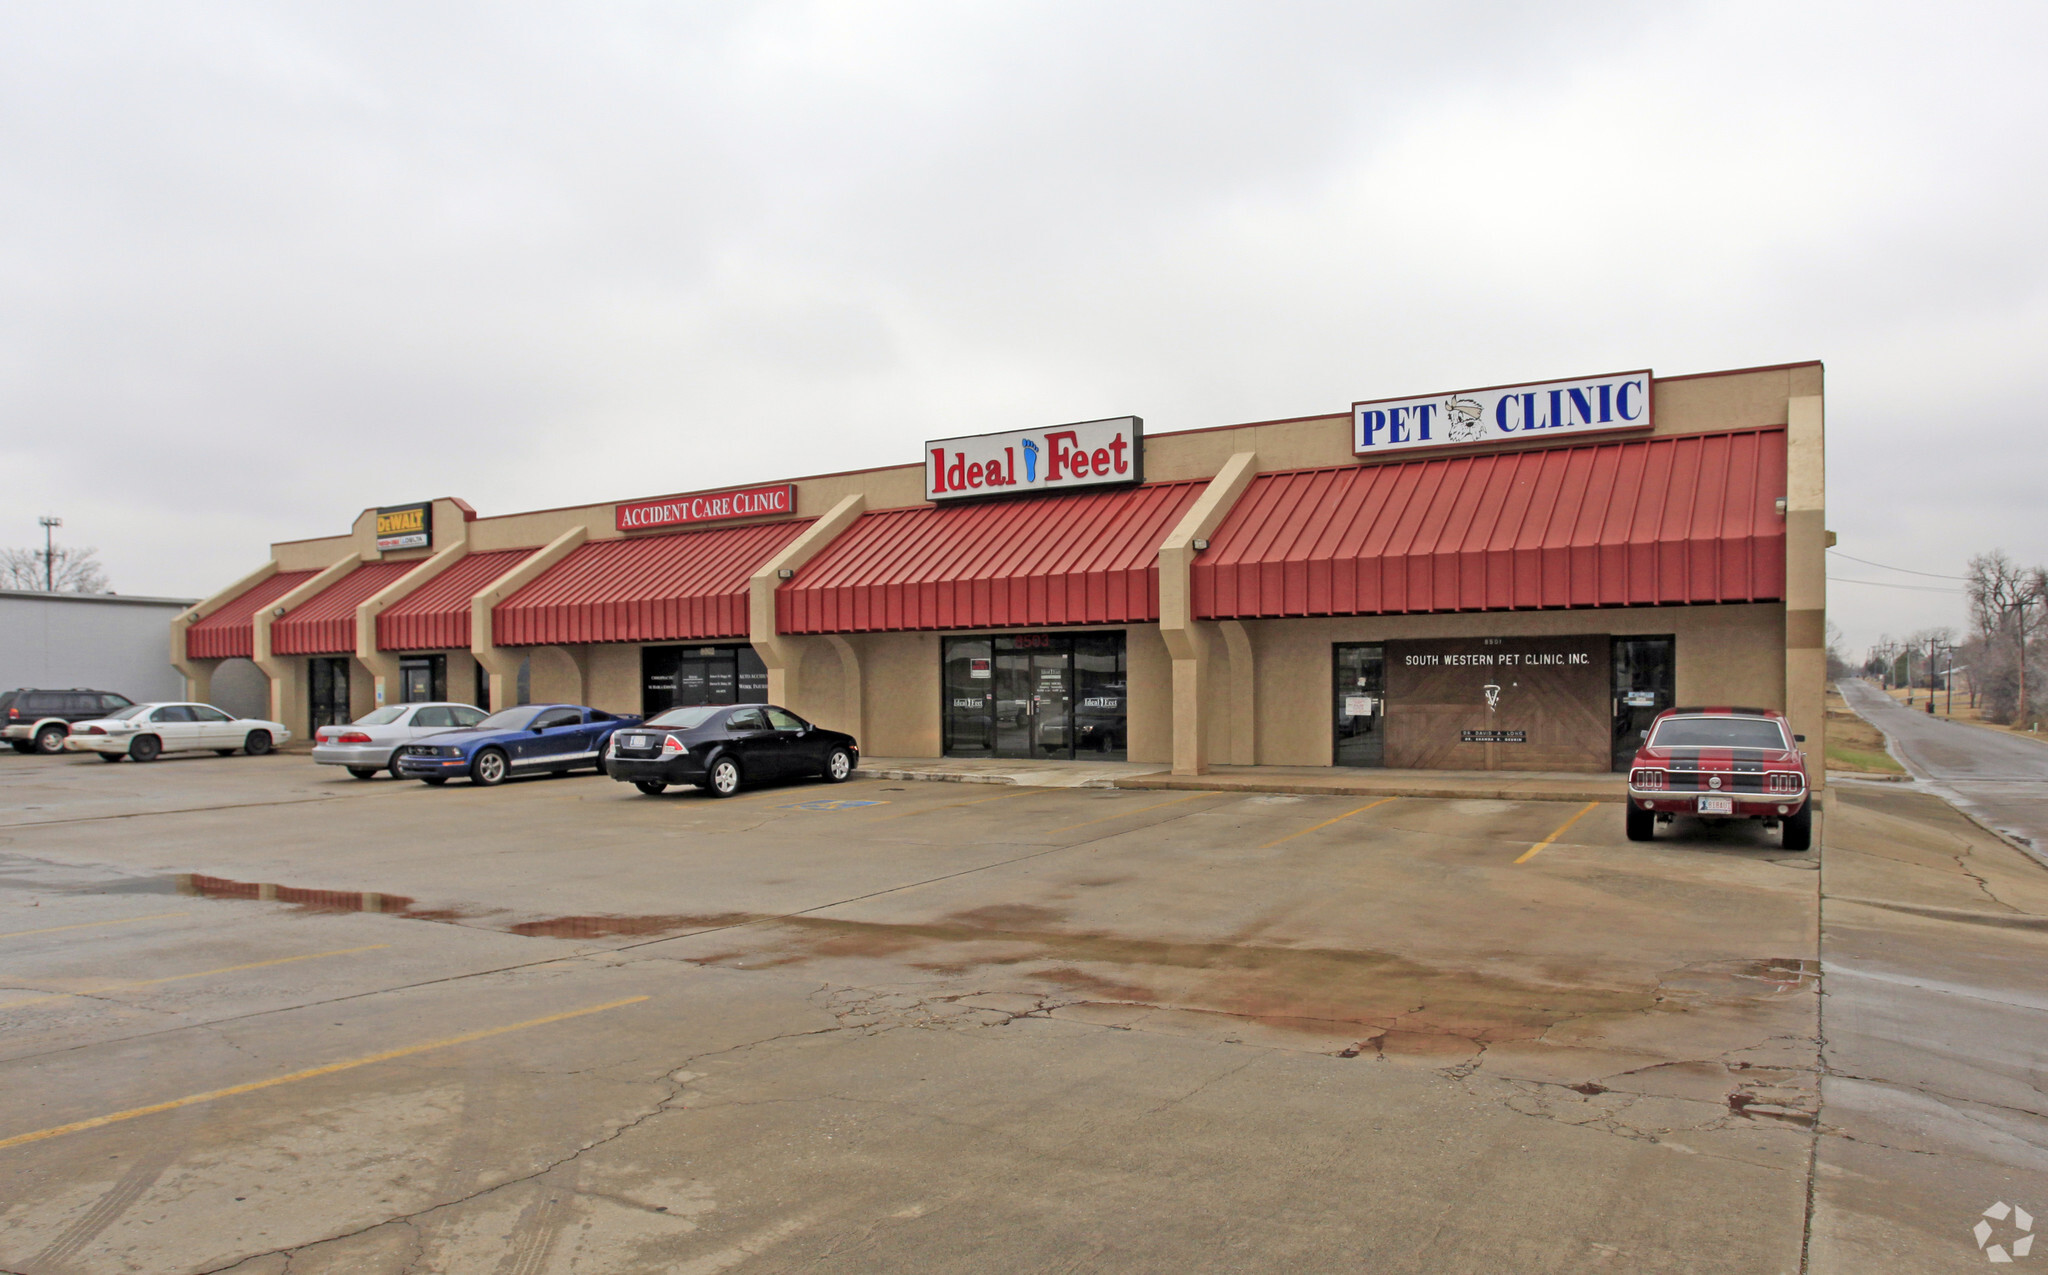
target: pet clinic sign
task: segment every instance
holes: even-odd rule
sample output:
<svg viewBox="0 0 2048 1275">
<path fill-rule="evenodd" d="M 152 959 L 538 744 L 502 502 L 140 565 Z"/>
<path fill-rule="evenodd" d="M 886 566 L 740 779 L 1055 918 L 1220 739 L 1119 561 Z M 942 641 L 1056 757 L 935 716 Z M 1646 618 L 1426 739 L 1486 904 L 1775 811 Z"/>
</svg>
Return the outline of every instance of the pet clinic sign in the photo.
<svg viewBox="0 0 2048 1275">
<path fill-rule="evenodd" d="M 1354 452 L 1364 457 L 1399 450 L 1539 439 L 1553 441 L 1564 437 L 1621 430 L 1647 430 L 1651 425 L 1651 373 L 1646 370 L 1576 380 L 1459 391 L 1416 398 L 1355 403 L 1353 407 Z"/>
<path fill-rule="evenodd" d="M 936 501 L 999 495 L 1043 494 L 1079 489 L 1140 483 L 1143 418 L 1123 417 L 1061 425 L 1045 429 L 1008 432 L 930 441 L 925 444 L 926 499 Z"/>
</svg>

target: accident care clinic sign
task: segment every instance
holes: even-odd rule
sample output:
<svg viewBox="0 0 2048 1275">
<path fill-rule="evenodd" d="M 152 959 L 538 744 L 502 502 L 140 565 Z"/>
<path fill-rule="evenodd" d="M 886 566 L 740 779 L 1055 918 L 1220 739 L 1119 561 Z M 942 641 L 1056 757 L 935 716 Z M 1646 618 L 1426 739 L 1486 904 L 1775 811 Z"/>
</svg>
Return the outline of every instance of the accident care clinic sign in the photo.
<svg viewBox="0 0 2048 1275">
<path fill-rule="evenodd" d="M 791 514 L 794 510 L 795 490 L 791 483 L 742 490 L 691 496 L 680 496 L 621 504 L 616 507 L 616 527 L 622 532 L 736 518 Z"/>
<path fill-rule="evenodd" d="M 1533 440 L 1554 441 L 1580 435 L 1623 430 L 1647 430 L 1651 425 L 1651 373 L 1647 370 L 1567 381 L 1458 391 L 1416 398 L 1355 403 L 1353 407 L 1354 453 L 1369 456 L 1400 450 Z"/>
<path fill-rule="evenodd" d="M 925 444 L 926 499 L 940 501 L 995 495 L 1030 495 L 1141 482 L 1142 418 L 1122 417 L 1062 425 L 1044 429 L 990 434 L 931 441 Z"/>
</svg>

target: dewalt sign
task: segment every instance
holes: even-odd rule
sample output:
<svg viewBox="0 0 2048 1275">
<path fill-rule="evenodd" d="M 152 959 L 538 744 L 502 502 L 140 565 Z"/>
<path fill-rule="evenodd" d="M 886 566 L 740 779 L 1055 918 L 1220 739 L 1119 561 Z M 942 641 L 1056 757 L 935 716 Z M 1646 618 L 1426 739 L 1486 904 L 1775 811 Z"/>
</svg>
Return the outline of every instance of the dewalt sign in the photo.
<svg viewBox="0 0 2048 1275">
<path fill-rule="evenodd" d="M 430 502 L 378 509 L 376 522 L 377 548 L 381 551 L 426 547 L 430 546 L 432 507 Z"/>
</svg>

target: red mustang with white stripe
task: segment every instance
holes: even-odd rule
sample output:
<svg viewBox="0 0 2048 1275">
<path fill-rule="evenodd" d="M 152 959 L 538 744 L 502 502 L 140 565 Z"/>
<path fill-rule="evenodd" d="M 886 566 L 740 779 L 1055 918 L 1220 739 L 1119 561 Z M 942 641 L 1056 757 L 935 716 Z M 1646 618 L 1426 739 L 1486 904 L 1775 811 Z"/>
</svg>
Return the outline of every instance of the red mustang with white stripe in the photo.
<svg viewBox="0 0 2048 1275">
<path fill-rule="evenodd" d="M 1805 737 L 1793 734 L 1783 714 L 1772 710 L 1740 708 L 1673 708 L 1660 714 L 1645 733 L 1645 741 L 1631 764 L 1626 824 L 1629 840 L 1652 840 L 1656 826 L 1684 813 L 1716 823 L 1728 819 L 1759 819 L 1766 827 L 1779 826 L 1784 849 L 1807 851 L 1811 842 L 1811 801 L 1804 754 L 1797 746 Z"/>
</svg>

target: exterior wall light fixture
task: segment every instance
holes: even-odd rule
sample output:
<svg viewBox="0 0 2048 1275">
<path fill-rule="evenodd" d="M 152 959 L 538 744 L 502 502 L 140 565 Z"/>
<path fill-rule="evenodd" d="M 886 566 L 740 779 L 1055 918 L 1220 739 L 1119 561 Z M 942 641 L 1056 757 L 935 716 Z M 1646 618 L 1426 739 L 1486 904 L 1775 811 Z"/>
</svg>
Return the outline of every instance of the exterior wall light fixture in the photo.
<svg viewBox="0 0 2048 1275">
<path fill-rule="evenodd" d="M 785 568 L 778 569 L 777 573 L 778 579 L 787 580 L 792 579 L 795 573 L 793 568 Z"/>
<path fill-rule="evenodd" d="M 1777 514 L 1782 517 L 1786 515 L 1788 505 L 1787 498 L 1783 497 L 1779 497 L 1775 501 L 1774 507 Z"/>
<path fill-rule="evenodd" d="M 1196 539 L 1192 541 L 1192 546 L 1195 551 L 1204 551 L 1208 549 L 1210 542 L 1206 539 Z"/>
</svg>

